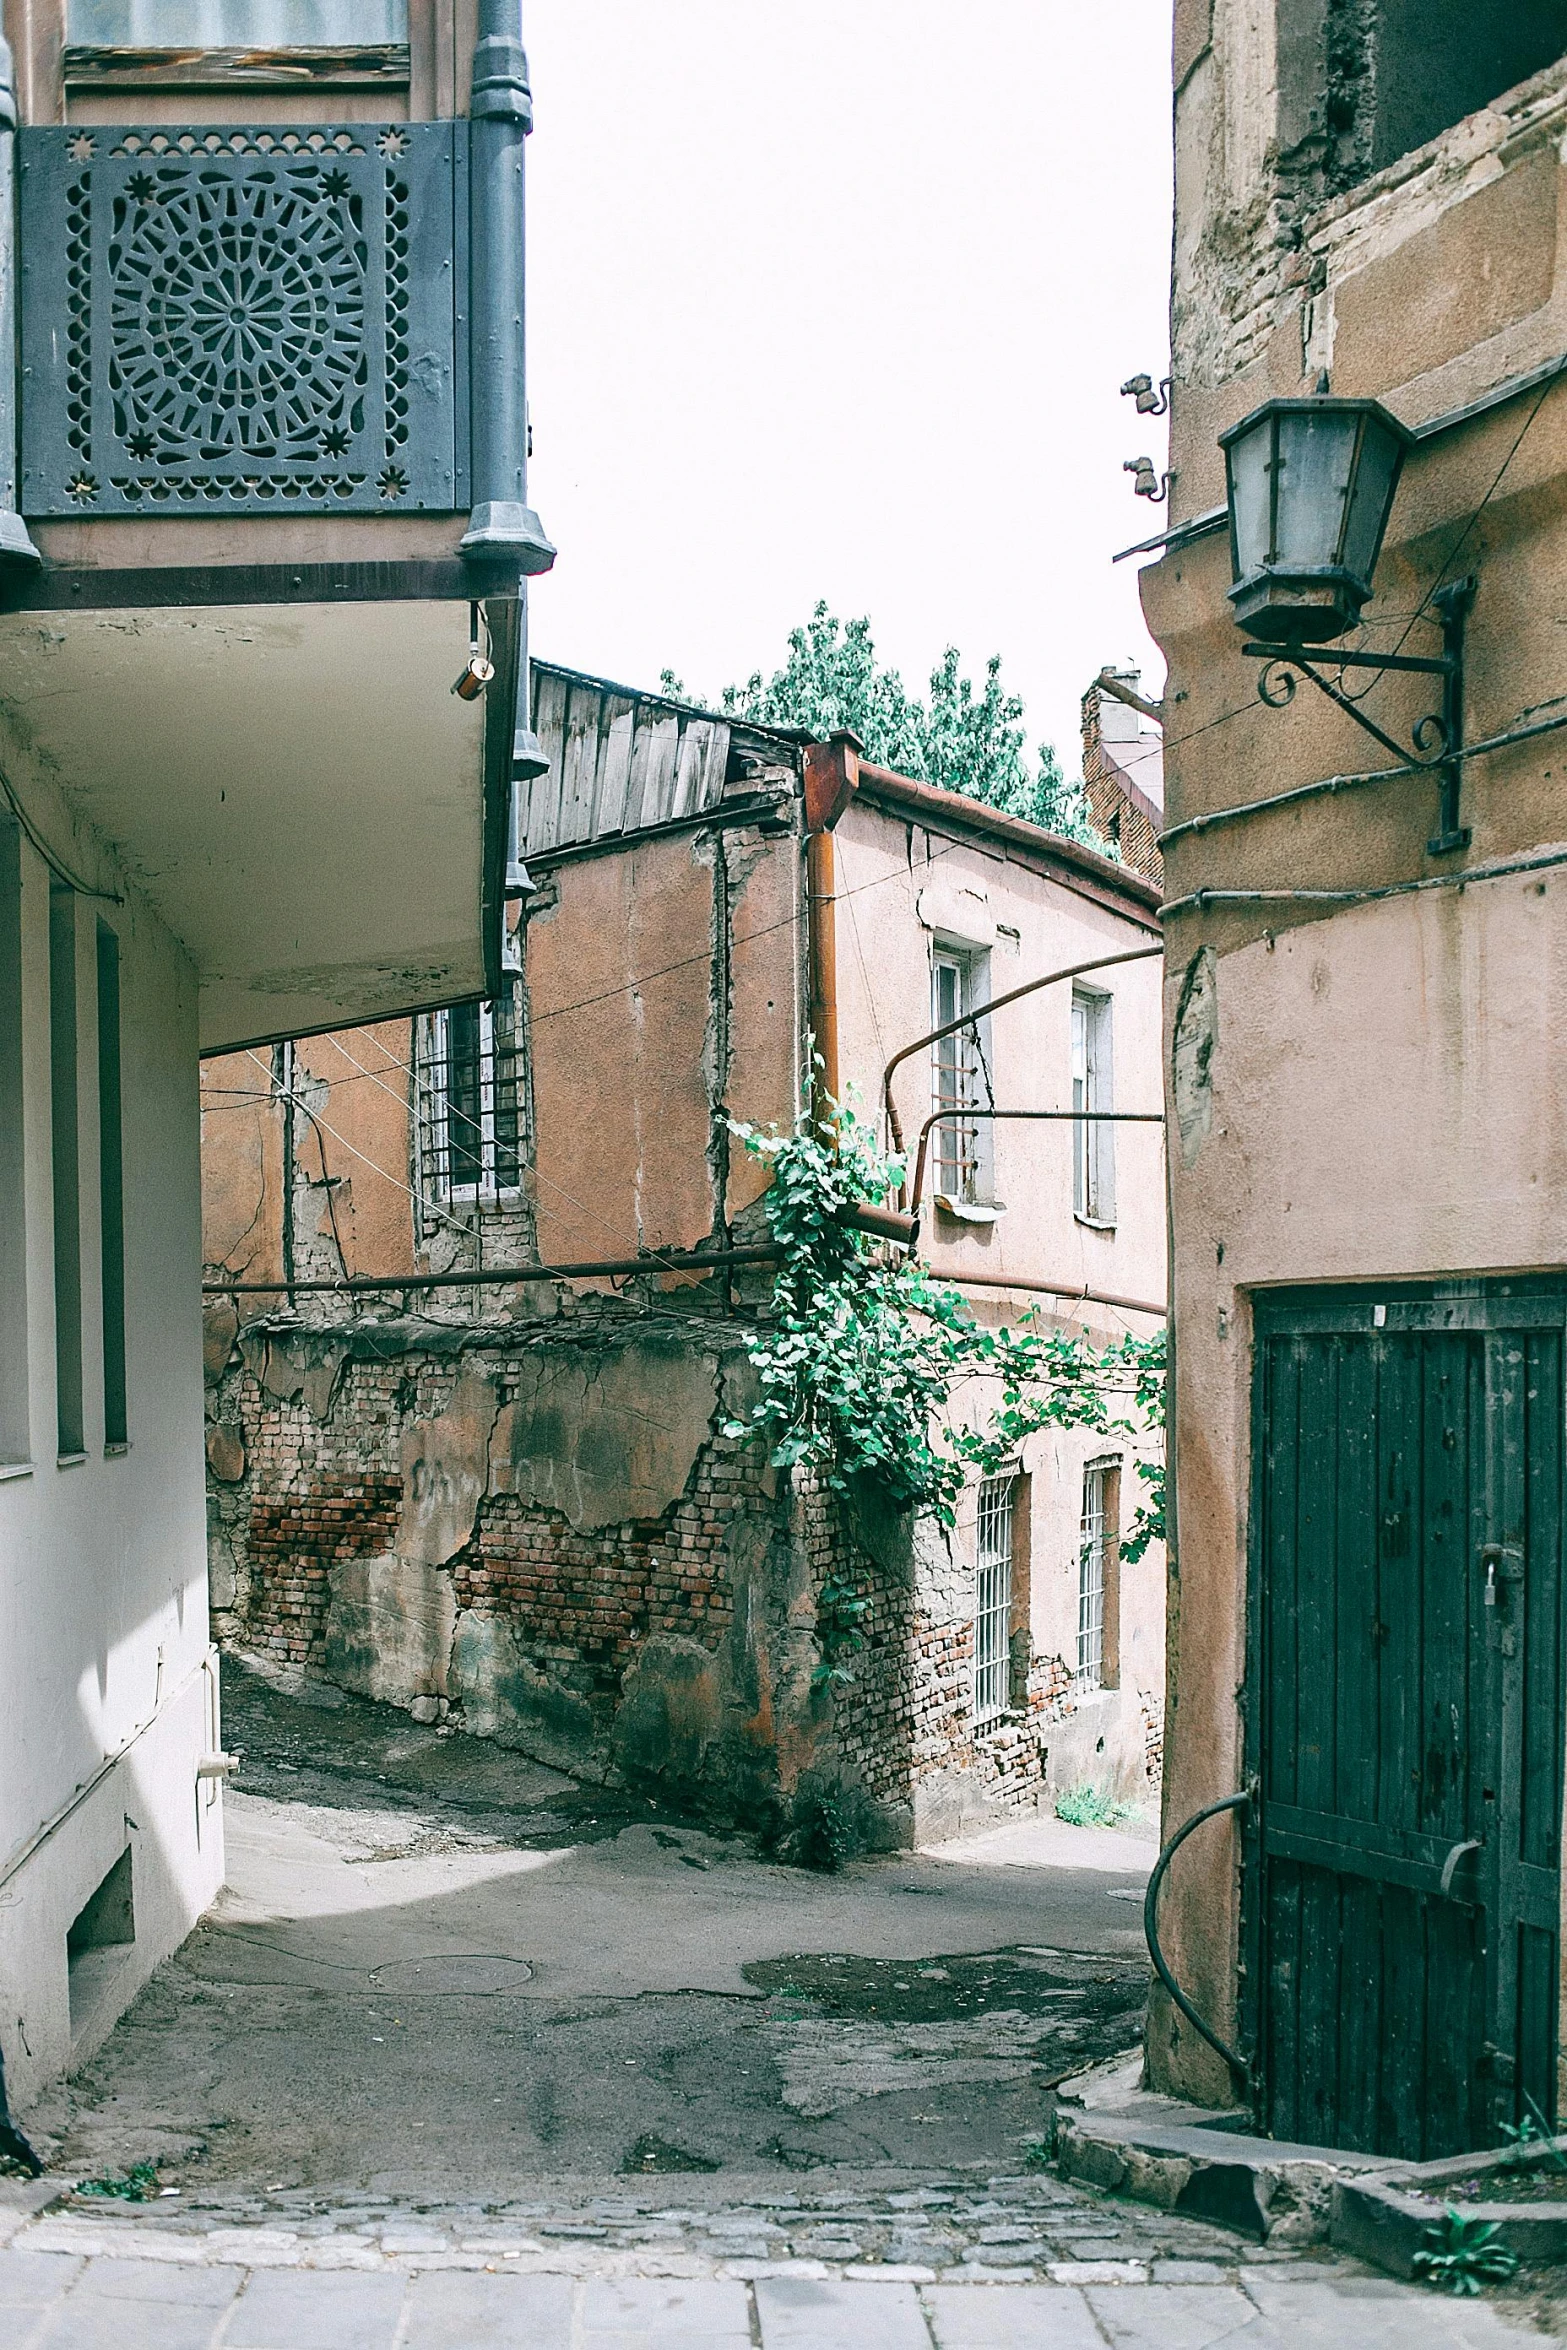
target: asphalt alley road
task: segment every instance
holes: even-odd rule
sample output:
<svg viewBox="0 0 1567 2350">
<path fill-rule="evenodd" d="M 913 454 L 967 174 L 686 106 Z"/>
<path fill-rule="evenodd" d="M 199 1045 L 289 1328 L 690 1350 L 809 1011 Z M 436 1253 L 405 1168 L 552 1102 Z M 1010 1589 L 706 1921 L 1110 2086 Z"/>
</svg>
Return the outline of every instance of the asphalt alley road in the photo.
<svg viewBox="0 0 1567 2350">
<path fill-rule="evenodd" d="M 487 1745 L 321 1689 L 292 1695 L 228 1670 L 225 1733 L 245 1754 L 227 1803 L 228 1888 L 200 1929 L 156 1977 L 85 2072 L 28 2119 L 56 2166 L 99 2171 L 157 2159 L 173 2183 L 337 2190 L 482 2199 L 515 2194 L 519 2180 L 686 2167 L 800 2175 L 826 2165 L 1015 2169 L 1042 2123 L 1047 2082 L 1136 2041 L 1147 1980 L 1138 1905 L 1154 1851 L 1146 1838 L 1031 1821 L 944 1851 L 854 1862 L 831 1876 L 768 1862 L 748 1837 L 705 1832 Z"/>
<path fill-rule="evenodd" d="M 828 1877 L 777 1865 L 743 1835 L 719 1834 L 377 1706 L 228 1671 L 225 1731 L 246 1759 L 228 1800 L 229 1888 L 202 1927 L 154 1979 L 92 2062 L 24 2118 L 50 2170 L 35 2187 L 0 2181 L 0 2344 L 7 2350 L 749 2350 L 1205 2350 L 1216 2342 L 1392 2350 L 1507 2350 L 1551 2323 L 1530 2283 L 1493 2303 L 1449 2303 L 1312 2253 L 1246 2245 L 1218 2229 L 1064 2184 L 1039 2165 L 1052 2083 L 1135 2042 L 1148 1978 L 1137 1910 L 1154 1850 L 1149 1839 L 1028 1820 L 963 1845 L 855 1863 Z M 90 2190 L 151 2163 L 161 2192 L 141 2205 Z"/>
</svg>

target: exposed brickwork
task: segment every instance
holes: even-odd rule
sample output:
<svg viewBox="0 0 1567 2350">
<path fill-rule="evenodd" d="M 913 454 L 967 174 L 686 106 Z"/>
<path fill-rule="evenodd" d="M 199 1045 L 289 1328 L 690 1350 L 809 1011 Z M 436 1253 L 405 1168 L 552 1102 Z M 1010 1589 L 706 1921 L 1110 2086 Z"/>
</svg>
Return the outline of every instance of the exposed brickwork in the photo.
<svg viewBox="0 0 1567 2350">
<path fill-rule="evenodd" d="M 914 1778 L 919 1674 L 914 1642 L 915 1598 L 908 1575 L 880 1566 L 855 1539 L 846 1513 L 833 1495 L 818 1487 L 808 1487 L 803 1496 L 804 1541 L 813 1592 L 819 1595 L 828 1578 L 851 1583 L 869 1603 L 862 1648 L 845 1659 L 853 1680 L 838 1691 L 832 1703 L 836 1744 L 847 1773 L 878 1803 L 908 1803 Z"/>
<path fill-rule="evenodd" d="M 318 1655 L 330 1596 L 330 1568 L 356 1558 L 377 1555 L 390 1547 L 402 1503 L 402 1479 L 337 1473 L 310 1476 L 300 1487 L 273 1495 L 261 1490 L 252 1496 L 248 1530 L 248 1557 L 253 1578 L 249 1614 L 257 1644 L 287 1662 L 309 1662 Z"/>
<path fill-rule="evenodd" d="M 712 1657 L 724 1704 L 751 1748 L 758 1737 L 780 1801 L 804 1778 L 847 1780 L 889 1813 L 907 1817 L 920 1781 L 934 1773 L 969 1772 L 983 1798 L 1001 1808 L 1032 1806 L 1042 1793 L 1049 1720 L 1070 1702 L 1069 1674 L 1059 1658 L 1033 1659 L 1024 1706 L 977 1734 L 972 1717 L 972 1624 L 962 1617 L 962 1572 L 938 1592 L 907 1552 L 909 1528 L 893 1520 L 871 1543 L 856 1514 L 804 1473 L 781 1484 L 758 1448 L 715 1435 L 700 1448 L 683 1492 L 659 1518 L 594 1529 L 575 1528 L 562 1512 L 504 1489 L 480 1499 L 471 1536 L 449 1565 L 457 1623 L 504 1623 L 512 1655 L 544 1684 L 587 1704 L 591 1746 L 581 1759 L 594 1770 L 614 1771 L 613 1727 L 632 1673 L 653 1642 Z M 406 1330 L 393 1342 L 367 1328 L 340 1337 L 349 1357 L 331 1379 L 336 1333 L 315 1334 L 328 1366 L 293 1395 L 289 1368 L 253 1341 L 221 1378 L 212 1409 L 241 1432 L 247 1461 L 243 1481 L 211 1488 L 216 1623 L 224 1641 L 321 1668 L 334 1571 L 351 1561 L 395 1551 L 403 1499 L 401 1468 L 404 1433 L 449 1412 L 459 1376 L 487 1375 L 501 1404 L 516 1394 L 516 1333 L 494 1328 L 422 1344 Z M 862 1647 L 847 1658 L 853 1679 L 828 1691 L 811 1687 L 820 1594 L 829 1577 L 850 1583 L 870 1601 Z M 742 1536 L 757 1567 L 738 1626 L 733 1545 Z M 454 1687 L 449 1718 L 461 1721 L 462 1696 Z"/>
<path fill-rule="evenodd" d="M 1164 1739 L 1164 1701 L 1162 1696 L 1142 1690 L 1140 1696 L 1145 1725 L 1145 1748 L 1147 1776 L 1150 1786 L 1157 1787 L 1162 1783 Z"/>
<path fill-rule="evenodd" d="M 494 1496 L 482 1503 L 474 1538 L 453 1564 L 457 1607 L 509 1618 L 531 1663 L 584 1693 L 615 1693 L 641 1642 L 655 1633 L 689 1638 L 716 1652 L 733 1625 L 734 1601 L 727 1566 L 725 1531 L 731 1518 L 755 1500 L 755 1474 L 727 1441 L 719 1439 L 700 1457 L 691 1493 L 661 1520 L 582 1534 L 558 1512 L 542 1510 L 511 1495 Z"/>
<path fill-rule="evenodd" d="M 1095 828 L 1114 846 L 1124 863 L 1160 888 L 1163 884 L 1163 863 L 1157 840 L 1164 821 L 1156 793 L 1162 790 L 1158 734 L 1142 731 L 1135 740 L 1113 740 L 1106 719 L 1106 707 L 1118 725 L 1125 721 L 1136 727 L 1137 719 L 1096 684 L 1082 697 L 1083 781 Z M 1136 686 L 1135 671 L 1127 679 Z"/>
</svg>

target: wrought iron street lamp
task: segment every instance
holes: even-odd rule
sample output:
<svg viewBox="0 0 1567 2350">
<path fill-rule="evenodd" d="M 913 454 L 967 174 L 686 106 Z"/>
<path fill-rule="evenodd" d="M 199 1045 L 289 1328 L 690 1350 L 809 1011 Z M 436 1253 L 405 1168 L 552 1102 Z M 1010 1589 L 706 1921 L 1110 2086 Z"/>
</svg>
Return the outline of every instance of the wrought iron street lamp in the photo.
<svg viewBox="0 0 1567 2350">
<path fill-rule="evenodd" d="M 1405 765 L 1437 773 L 1442 787 L 1441 820 L 1429 851 L 1442 854 L 1466 846 L 1470 836 L 1457 822 L 1462 756 L 1464 628 L 1477 586 L 1472 578 L 1447 584 L 1428 599 L 1443 632 L 1443 652 L 1436 658 L 1342 650 L 1317 652 L 1358 624 L 1362 607 L 1372 595 L 1374 573 L 1406 453 L 1416 437 L 1377 401 L 1322 397 L 1271 399 L 1219 437 L 1226 458 L 1235 619 L 1250 639 L 1243 650 L 1265 663 L 1258 690 L 1270 707 L 1281 707 L 1294 697 L 1296 674 L 1304 676 Z M 1319 658 L 1339 670 L 1416 671 L 1443 679 L 1443 707 L 1420 718 L 1406 747 L 1381 728 L 1316 665 Z"/>
</svg>

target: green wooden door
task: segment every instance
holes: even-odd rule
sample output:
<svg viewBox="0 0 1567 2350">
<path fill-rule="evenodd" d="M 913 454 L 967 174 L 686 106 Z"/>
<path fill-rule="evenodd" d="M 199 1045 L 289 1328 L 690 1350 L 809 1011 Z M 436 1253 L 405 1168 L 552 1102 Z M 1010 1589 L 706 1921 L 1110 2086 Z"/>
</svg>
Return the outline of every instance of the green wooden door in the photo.
<svg viewBox="0 0 1567 2350">
<path fill-rule="evenodd" d="M 1258 1301 L 1247 1738 L 1261 1798 L 1246 1846 L 1243 1910 L 1248 2018 L 1266 2127 L 1278 2137 L 1424 2159 L 1493 2143 L 1534 2106 L 1554 2120 L 1564 1718 L 1562 1567 L 1565 1295 L 1561 1288 L 1474 1284 L 1438 1292 L 1274 1293 Z"/>
</svg>

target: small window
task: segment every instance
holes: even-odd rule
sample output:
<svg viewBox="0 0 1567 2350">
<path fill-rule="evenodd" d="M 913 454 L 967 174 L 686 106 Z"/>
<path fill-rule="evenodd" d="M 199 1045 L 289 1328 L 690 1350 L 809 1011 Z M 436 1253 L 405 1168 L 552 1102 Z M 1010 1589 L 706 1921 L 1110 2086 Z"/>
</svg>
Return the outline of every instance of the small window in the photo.
<svg viewBox="0 0 1567 2350">
<path fill-rule="evenodd" d="M 1080 1530 L 1077 1645 L 1075 1685 L 1079 1692 L 1090 1693 L 1116 1683 L 1113 1579 L 1117 1545 L 1120 1465 L 1116 1460 L 1089 1463 L 1084 1470 Z"/>
<path fill-rule="evenodd" d="M 935 1195 L 959 1202 L 975 1202 L 983 1199 L 989 1167 L 988 1122 L 960 1116 L 944 1117 L 932 1132 Z M 980 1021 L 938 1039 L 932 1048 L 932 1111 L 962 1111 L 989 1106 L 990 1096 Z M 978 1010 L 986 1000 L 985 957 L 937 947 L 932 964 L 932 1028 L 939 1028 Z"/>
<path fill-rule="evenodd" d="M 1110 996 L 1075 990 L 1071 1009 L 1071 1047 L 1073 1128 L 1073 1201 L 1075 1214 L 1085 1221 L 1108 1225 L 1115 1223 L 1114 1125 L 1094 1123 L 1097 1117 L 1113 1110 L 1112 1020 L 1113 1002 Z"/>
<path fill-rule="evenodd" d="M 60 1460 L 80 1461 L 84 1453 L 82 1290 L 78 1071 L 77 894 L 67 885 L 52 880 L 49 891 L 51 1139 L 57 1424 L 57 1443 Z"/>
<path fill-rule="evenodd" d="M 420 1197 L 435 1204 L 497 1197 L 520 1190 L 522 1178 L 523 1094 L 520 1035 L 515 1000 L 508 996 L 493 1003 L 457 1005 L 421 1021 L 417 1074 Z"/>
<path fill-rule="evenodd" d="M 118 936 L 101 918 L 97 924 L 97 988 L 100 1174 L 101 1286 L 105 1449 L 122 1452 L 128 1444 L 127 1399 L 120 972 Z"/>
<path fill-rule="evenodd" d="M 407 41 L 407 0 L 69 0 L 67 40 L 74 46 L 143 48 L 277 48 L 363 46 Z"/>
<path fill-rule="evenodd" d="M 23 1059 L 20 832 L 14 820 L 0 814 L 0 1466 L 26 1463 L 30 1450 L 28 1382 Z"/>
<path fill-rule="evenodd" d="M 1011 1661 L 1014 1478 L 987 1479 L 979 1486 L 977 1500 L 974 1629 L 974 1717 L 977 1725 L 1005 1713 L 1010 1699 Z"/>
<path fill-rule="evenodd" d="M 73 2043 L 94 2024 L 126 1957 L 136 1940 L 132 1850 L 127 1846 L 69 1927 L 66 1941 L 70 2027 Z"/>
</svg>

